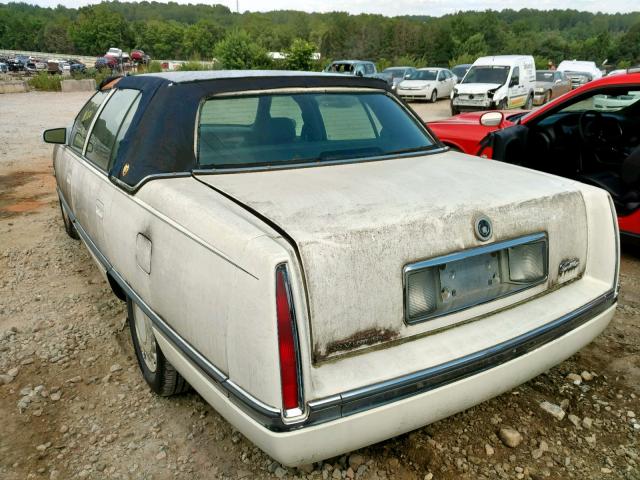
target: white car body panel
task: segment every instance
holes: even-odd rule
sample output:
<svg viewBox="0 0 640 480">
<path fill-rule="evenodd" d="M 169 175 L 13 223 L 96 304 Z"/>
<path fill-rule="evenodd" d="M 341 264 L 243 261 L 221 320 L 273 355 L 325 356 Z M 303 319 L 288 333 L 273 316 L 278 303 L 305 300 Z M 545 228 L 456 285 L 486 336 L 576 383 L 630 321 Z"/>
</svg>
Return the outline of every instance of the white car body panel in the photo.
<svg viewBox="0 0 640 480">
<path fill-rule="evenodd" d="M 504 163 L 449 152 L 443 155 L 317 168 L 223 175 L 204 175 L 200 178 L 259 211 L 287 231 L 297 243 L 301 254 L 311 301 L 309 307 L 312 320 L 314 359 L 319 360 L 337 353 L 343 353 L 351 339 L 357 338 L 369 346 L 385 339 L 398 339 L 454 325 L 494 310 L 495 306 L 484 305 L 417 325 L 406 326 L 403 322 L 402 283 L 401 271 L 406 264 L 479 245 L 470 227 L 474 217 L 481 213 L 494 218 L 495 241 L 546 231 L 552 240 L 550 264 L 557 265 L 563 258 L 576 257 L 584 264 L 586 253 L 585 237 L 576 238 L 573 232 L 586 230 L 584 207 L 575 182 L 517 168 Z M 548 285 L 510 297 L 510 303 L 556 284 L 557 272 L 550 272 Z M 455 202 L 448 199 L 453 182 L 457 185 Z M 364 331 L 371 335 L 370 343 L 361 338 Z M 553 216 L 541 214 L 553 210 Z"/>
</svg>

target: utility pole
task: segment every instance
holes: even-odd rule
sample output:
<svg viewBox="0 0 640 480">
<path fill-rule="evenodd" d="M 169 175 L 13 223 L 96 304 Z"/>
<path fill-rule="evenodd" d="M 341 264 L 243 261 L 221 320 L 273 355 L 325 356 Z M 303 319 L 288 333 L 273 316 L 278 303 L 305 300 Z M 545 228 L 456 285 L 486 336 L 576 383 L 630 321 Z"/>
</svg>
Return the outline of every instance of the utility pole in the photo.
<svg viewBox="0 0 640 480">
<path fill-rule="evenodd" d="M 236 0 L 236 13 L 239 13 L 239 0 Z"/>
</svg>

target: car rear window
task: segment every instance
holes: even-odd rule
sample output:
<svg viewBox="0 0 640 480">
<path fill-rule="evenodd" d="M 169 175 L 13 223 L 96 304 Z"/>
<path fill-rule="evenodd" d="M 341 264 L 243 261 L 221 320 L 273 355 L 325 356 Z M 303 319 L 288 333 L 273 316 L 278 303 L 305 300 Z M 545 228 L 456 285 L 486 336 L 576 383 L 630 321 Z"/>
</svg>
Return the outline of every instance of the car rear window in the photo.
<svg viewBox="0 0 640 480">
<path fill-rule="evenodd" d="M 239 168 L 280 166 L 294 164 L 356 159 L 431 149 L 435 142 L 420 124 L 395 100 L 383 93 L 353 92 L 338 93 L 316 92 L 236 97 L 223 97 L 206 100 L 201 109 L 198 131 L 198 163 L 201 168 Z"/>
</svg>

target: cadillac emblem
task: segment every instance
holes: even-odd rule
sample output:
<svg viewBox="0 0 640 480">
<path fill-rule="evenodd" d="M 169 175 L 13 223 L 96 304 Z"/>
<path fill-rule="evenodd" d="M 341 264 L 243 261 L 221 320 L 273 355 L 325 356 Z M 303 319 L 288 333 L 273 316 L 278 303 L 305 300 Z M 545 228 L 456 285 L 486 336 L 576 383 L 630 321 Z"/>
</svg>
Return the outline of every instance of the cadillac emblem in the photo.
<svg viewBox="0 0 640 480">
<path fill-rule="evenodd" d="M 481 216 L 476 219 L 474 227 L 476 237 L 482 241 L 487 241 L 492 237 L 493 233 L 492 225 L 490 220 L 485 216 Z"/>
</svg>

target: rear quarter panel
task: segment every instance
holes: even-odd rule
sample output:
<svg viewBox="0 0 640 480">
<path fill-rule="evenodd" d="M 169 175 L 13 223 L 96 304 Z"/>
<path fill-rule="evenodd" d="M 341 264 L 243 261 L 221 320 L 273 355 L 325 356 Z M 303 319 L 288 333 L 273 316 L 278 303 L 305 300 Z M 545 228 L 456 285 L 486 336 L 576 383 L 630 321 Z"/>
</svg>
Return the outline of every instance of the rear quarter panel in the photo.
<svg viewBox="0 0 640 480">
<path fill-rule="evenodd" d="M 186 341 L 236 383 L 264 402 L 276 407 L 280 406 L 279 374 L 275 312 L 275 266 L 282 262 L 292 262 L 285 243 L 266 227 L 235 204 L 192 178 L 176 178 L 148 182 L 133 197 L 112 185 L 113 193 L 106 208 L 105 241 L 107 258 L 137 294 Z M 150 274 L 141 268 L 136 257 L 136 238 L 143 234 L 152 244 Z"/>
</svg>

